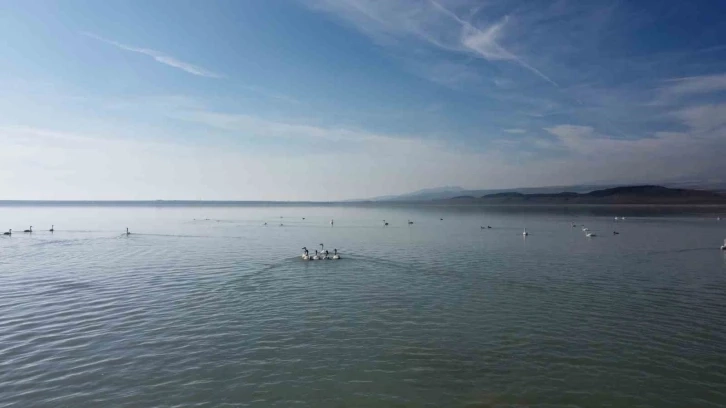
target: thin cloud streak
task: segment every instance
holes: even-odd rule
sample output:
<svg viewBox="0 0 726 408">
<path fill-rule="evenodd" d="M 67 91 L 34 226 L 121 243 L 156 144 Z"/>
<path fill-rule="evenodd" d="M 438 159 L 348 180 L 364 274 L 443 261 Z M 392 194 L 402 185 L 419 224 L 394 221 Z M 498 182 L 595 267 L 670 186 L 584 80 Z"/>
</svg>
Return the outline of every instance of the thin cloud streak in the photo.
<svg viewBox="0 0 726 408">
<path fill-rule="evenodd" d="M 218 79 L 223 78 L 223 76 L 201 67 L 181 61 L 162 52 L 150 49 L 136 47 L 125 45 L 115 41 L 107 39 L 92 33 L 82 32 L 81 35 L 115 46 L 120 49 L 145 55 L 151 57 L 158 62 L 184 71 L 193 75 Z"/>
<path fill-rule="evenodd" d="M 379 40 L 388 36 L 401 37 L 412 36 L 433 46 L 447 51 L 470 55 L 490 61 L 506 61 L 516 63 L 552 85 L 559 88 L 559 84 L 517 55 L 501 45 L 505 26 L 509 21 L 508 16 L 486 27 L 478 27 L 460 17 L 455 13 L 434 0 L 430 0 L 404 6 L 399 2 L 372 2 L 364 0 L 308 0 L 315 7 L 352 23 L 355 28 L 366 34 Z"/>
</svg>

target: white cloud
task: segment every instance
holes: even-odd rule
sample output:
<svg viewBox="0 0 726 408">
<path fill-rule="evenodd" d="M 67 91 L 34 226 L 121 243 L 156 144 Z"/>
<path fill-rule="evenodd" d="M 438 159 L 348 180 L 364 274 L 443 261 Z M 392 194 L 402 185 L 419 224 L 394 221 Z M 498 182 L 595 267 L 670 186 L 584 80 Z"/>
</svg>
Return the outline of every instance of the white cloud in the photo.
<svg viewBox="0 0 726 408">
<path fill-rule="evenodd" d="M 162 52 L 150 49 L 129 46 L 102 37 L 91 33 L 84 33 L 82 35 L 113 45 L 123 50 L 142 54 L 151 57 L 158 62 L 184 71 L 191 74 L 211 78 L 222 78 L 222 76 L 204 68 L 188 63 L 181 61 Z"/>
<path fill-rule="evenodd" d="M 670 96 L 677 97 L 695 94 L 714 93 L 712 92 L 726 91 L 726 74 L 716 74 L 718 75 L 698 76 L 673 79 L 666 81 L 667 85 L 663 88 L 663 92 Z"/>
<path fill-rule="evenodd" d="M 524 129 L 518 128 L 510 128 L 508 129 L 504 129 L 503 131 L 507 133 L 514 134 L 523 134 L 528 132 Z"/>
<path fill-rule="evenodd" d="M 505 27 L 510 20 L 505 16 L 498 21 L 484 25 L 477 25 L 464 20 L 451 10 L 434 0 L 401 2 L 397 1 L 347 0 L 309 0 L 313 7 L 323 10 L 340 17 L 361 31 L 384 43 L 391 43 L 392 39 L 412 37 L 430 45 L 445 50 L 470 55 L 492 61 L 511 61 L 525 68 L 551 84 L 558 86 L 553 80 L 502 45 L 505 35 Z M 524 26 L 516 29 L 523 30 Z"/>
</svg>

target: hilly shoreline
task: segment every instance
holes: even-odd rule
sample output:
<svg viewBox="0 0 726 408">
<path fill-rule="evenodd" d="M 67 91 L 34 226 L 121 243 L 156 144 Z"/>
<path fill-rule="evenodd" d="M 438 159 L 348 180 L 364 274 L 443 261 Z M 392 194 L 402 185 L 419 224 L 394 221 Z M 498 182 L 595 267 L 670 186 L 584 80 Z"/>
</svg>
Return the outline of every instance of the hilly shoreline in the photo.
<svg viewBox="0 0 726 408">
<path fill-rule="evenodd" d="M 490 194 L 478 197 L 470 196 L 462 196 L 436 201 L 442 203 L 461 204 L 532 205 L 578 205 L 582 204 L 619 205 L 726 205 L 726 194 L 711 191 L 701 190 L 670 188 L 653 185 L 640 185 L 609 188 L 585 193 L 570 192 L 534 194 L 527 194 L 516 192 L 510 192 Z"/>
</svg>

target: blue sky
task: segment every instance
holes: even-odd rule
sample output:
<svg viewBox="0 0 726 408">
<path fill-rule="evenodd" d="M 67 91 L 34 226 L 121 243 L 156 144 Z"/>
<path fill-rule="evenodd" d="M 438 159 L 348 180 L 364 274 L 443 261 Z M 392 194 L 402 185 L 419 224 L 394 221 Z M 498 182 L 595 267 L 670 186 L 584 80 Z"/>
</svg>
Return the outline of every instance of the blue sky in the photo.
<svg viewBox="0 0 726 408">
<path fill-rule="evenodd" d="M 444 185 L 459 185 L 470 189 L 597 183 L 633 183 L 678 180 L 723 180 L 726 175 L 726 5 L 722 0 L 685 2 L 449 0 L 372 1 L 356 0 L 222 1 L 68 1 L 48 2 L 7 1 L 0 3 L 0 174 L 0 199 L 176 199 L 329 200 L 385 195 Z"/>
</svg>

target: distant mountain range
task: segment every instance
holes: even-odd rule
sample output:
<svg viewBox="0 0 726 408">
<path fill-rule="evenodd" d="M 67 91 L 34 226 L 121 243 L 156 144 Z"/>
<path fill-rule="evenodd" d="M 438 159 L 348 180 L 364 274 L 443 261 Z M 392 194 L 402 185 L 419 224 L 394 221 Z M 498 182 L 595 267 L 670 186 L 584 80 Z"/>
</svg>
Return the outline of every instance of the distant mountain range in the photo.
<svg viewBox="0 0 726 408">
<path fill-rule="evenodd" d="M 683 205 L 700 204 L 726 204 L 726 194 L 718 192 L 702 190 L 669 188 L 661 186 L 648 185 L 629 186 L 604 189 L 583 193 L 572 192 L 524 194 L 517 192 L 507 192 L 490 194 L 479 197 L 469 196 L 462 196 L 441 200 L 446 203 L 471 204 L 602 204 L 679 204 Z"/>
<path fill-rule="evenodd" d="M 598 185 L 581 185 L 538 187 L 503 189 L 481 189 L 471 190 L 456 186 L 452 186 L 424 189 L 405 194 L 382 196 L 352 201 L 395 202 L 415 202 L 441 200 L 464 197 L 479 198 L 486 196 L 508 193 L 518 193 L 522 195 L 555 195 L 561 193 L 576 193 L 581 194 L 593 192 L 597 190 L 604 190 L 622 187 L 622 184 Z M 693 190 L 702 190 L 720 193 L 726 193 L 726 181 L 718 180 L 714 181 L 680 181 L 663 183 L 658 186 L 670 189 Z"/>
</svg>

